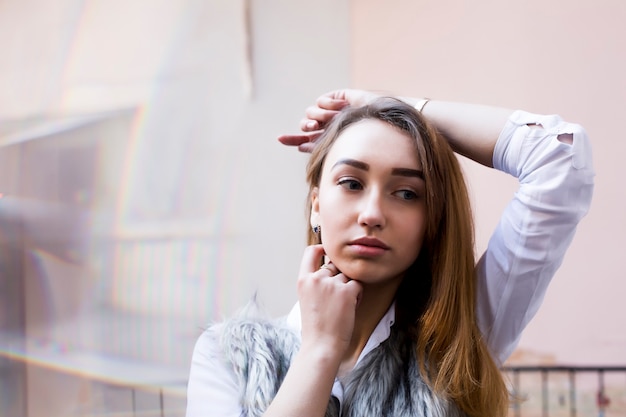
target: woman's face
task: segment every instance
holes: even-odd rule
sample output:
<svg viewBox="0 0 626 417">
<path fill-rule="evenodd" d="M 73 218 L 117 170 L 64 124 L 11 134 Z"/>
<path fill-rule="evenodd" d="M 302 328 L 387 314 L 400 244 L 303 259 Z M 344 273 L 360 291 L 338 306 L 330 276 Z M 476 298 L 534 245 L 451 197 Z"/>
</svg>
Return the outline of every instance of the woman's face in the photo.
<svg viewBox="0 0 626 417">
<path fill-rule="evenodd" d="M 365 119 L 346 128 L 337 139 L 325 159 L 319 187 L 313 190 L 311 223 L 321 225 L 323 246 L 328 257 L 344 275 L 365 284 L 372 284 L 392 282 L 399 283 L 404 273 L 416 259 L 420 251 L 424 235 L 426 209 L 424 196 L 426 191 L 420 164 L 410 137 L 388 124 L 374 119 Z"/>
</svg>

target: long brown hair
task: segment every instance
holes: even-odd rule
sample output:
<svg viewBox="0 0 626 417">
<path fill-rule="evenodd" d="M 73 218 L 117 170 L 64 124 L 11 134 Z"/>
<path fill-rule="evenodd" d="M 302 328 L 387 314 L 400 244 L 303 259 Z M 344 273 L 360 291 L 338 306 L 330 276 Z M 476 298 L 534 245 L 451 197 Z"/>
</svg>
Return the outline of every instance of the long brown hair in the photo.
<svg viewBox="0 0 626 417">
<path fill-rule="evenodd" d="M 467 189 L 459 163 L 448 143 L 420 113 L 404 102 L 391 98 L 381 98 L 366 106 L 345 109 L 334 118 L 320 138 L 307 166 L 307 179 L 310 187 L 307 214 L 311 213 L 311 192 L 320 182 L 324 161 L 335 141 L 345 128 L 361 120 L 374 119 L 388 123 L 414 139 L 415 150 L 423 170 L 426 189 L 427 224 L 422 249 L 416 261 L 407 271 L 396 296 L 396 325 L 401 326 L 413 336 L 422 374 L 435 392 L 454 402 L 469 416 L 505 416 L 508 408 L 508 392 L 502 376 L 490 353 L 477 326 L 475 309 L 476 285 L 473 220 Z M 308 244 L 319 243 L 319 237 L 309 229 Z"/>
</svg>

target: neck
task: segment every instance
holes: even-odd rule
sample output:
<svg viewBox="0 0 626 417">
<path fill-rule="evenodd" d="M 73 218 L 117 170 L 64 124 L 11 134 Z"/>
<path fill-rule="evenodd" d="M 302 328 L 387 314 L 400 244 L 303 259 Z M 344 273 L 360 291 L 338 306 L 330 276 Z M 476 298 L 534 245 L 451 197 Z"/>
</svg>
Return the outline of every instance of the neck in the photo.
<svg viewBox="0 0 626 417">
<path fill-rule="evenodd" d="M 374 330 L 382 318 L 387 312 L 395 297 L 397 286 L 368 285 L 364 284 L 360 303 L 356 311 L 355 324 L 350 345 L 344 356 L 340 369 L 340 374 L 344 374 L 350 371 L 354 366 L 358 358 Z"/>
</svg>

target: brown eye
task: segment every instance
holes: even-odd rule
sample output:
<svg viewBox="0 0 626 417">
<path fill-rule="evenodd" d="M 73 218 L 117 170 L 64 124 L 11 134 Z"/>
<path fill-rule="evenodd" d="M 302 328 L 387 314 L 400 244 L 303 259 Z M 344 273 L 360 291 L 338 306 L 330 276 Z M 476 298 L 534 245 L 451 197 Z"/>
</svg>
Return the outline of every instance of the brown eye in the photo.
<svg viewBox="0 0 626 417">
<path fill-rule="evenodd" d="M 343 179 L 338 182 L 338 186 L 339 185 L 347 189 L 352 191 L 356 190 L 360 190 L 363 188 L 361 184 L 357 181 L 353 179 Z"/>
<path fill-rule="evenodd" d="M 418 195 L 414 192 L 410 190 L 401 190 L 394 193 L 394 194 L 404 200 L 410 201 L 418 199 Z"/>
</svg>

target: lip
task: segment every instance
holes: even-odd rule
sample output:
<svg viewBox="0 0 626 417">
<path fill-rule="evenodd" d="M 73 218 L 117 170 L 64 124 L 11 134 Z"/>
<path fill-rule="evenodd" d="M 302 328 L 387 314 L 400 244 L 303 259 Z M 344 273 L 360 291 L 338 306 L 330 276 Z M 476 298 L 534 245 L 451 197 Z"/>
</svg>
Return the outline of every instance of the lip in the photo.
<svg viewBox="0 0 626 417">
<path fill-rule="evenodd" d="M 354 240 L 350 242 L 349 241 L 349 245 L 355 245 L 373 247 L 379 248 L 387 250 L 389 248 L 385 243 L 380 240 L 376 238 L 370 237 L 365 236 Z"/>
<path fill-rule="evenodd" d="M 349 242 L 348 246 L 353 254 L 358 257 L 369 258 L 377 258 L 384 255 L 390 248 L 385 243 L 378 239 L 371 237 L 362 237 Z"/>
</svg>

